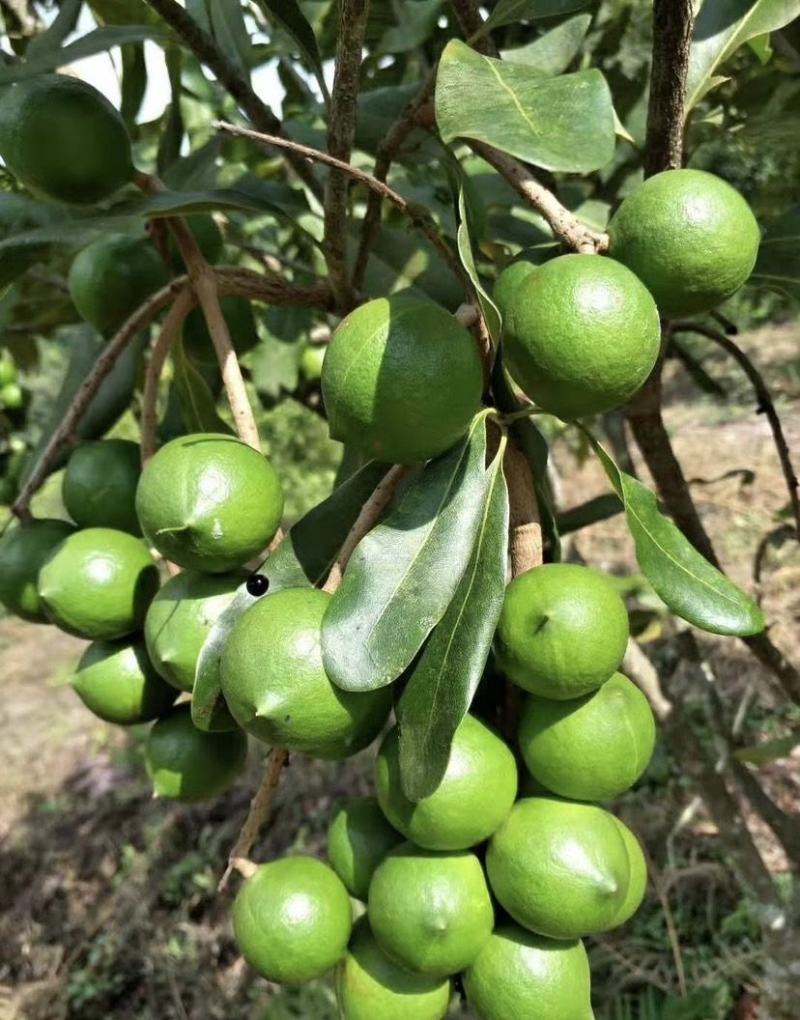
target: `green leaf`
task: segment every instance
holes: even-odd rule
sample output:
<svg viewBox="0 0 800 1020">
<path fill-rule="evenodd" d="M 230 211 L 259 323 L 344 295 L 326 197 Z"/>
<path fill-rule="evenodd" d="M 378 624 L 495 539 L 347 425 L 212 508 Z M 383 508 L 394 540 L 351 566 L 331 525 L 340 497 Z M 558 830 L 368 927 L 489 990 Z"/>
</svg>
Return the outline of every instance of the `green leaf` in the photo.
<svg viewBox="0 0 800 1020">
<path fill-rule="evenodd" d="M 613 158 L 615 143 L 615 120 L 610 91 L 602 73 L 595 69 L 554 77 L 545 76 L 530 67 L 497 60 L 484 56 L 458 40 L 451 40 L 442 54 L 438 70 L 435 101 L 437 122 L 442 139 L 447 143 L 461 136 L 482 141 L 542 168 L 559 171 L 588 172 L 604 166 Z"/>
<path fill-rule="evenodd" d="M 179 158 L 184 135 L 184 124 L 181 106 L 183 52 L 178 46 L 170 45 L 164 48 L 170 86 L 170 101 L 167 111 L 166 122 L 160 134 L 157 155 L 157 168 L 161 175 Z"/>
<path fill-rule="evenodd" d="M 453 735 L 469 710 L 484 669 L 502 607 L 505 587 L 509 520 L 508 494 L 502 466 L 505 447 L 504 440 L 489 468 L 484 506 L 470 561 L 446 613 L 431 635 L 397 705 L 397 716 L 400 734 L 400 768 L 403 791 L 412 800 L 417 801 L 433 793 L 447 769 Z"/>
<path fill-rule="evenodd" d="M 365 278 L 365 291 L 372 296 L 381 296 L 406 290 L 415 295 L 428 297 L 453 311 L 462 303 L 463 291 L 458 280 L 429 242 L 418 234 L 382 225 L 372 248 Z M 353 226 L 352 233 L 354 240 L 360 237 L 360 226 Z"/>
<path fill-rule="evenodd" d="M 327 92 L 319 49 L 313 29 L 296 0 L 257 0 L 259 6 L 270 19 L 280 25 L 297 45 L 299 51 L 313 71 L 324 96 Z"/>
<path fill-rule="evenodd" d="M 423 45 L 429 38 L 436 24 L 441 7 L 441 0 L 422 0 L 412 4 L 398 4 L 395 8 L 398 23 L 384 32 L 374 52 L 381 54 L 396 54 L 409 52 Z"/>
<path fill-rule="evenodd" d="M 178 400 L 184 425 L 188 432 L 217 432 L 230 433 L 231 429 L 221 418 L 217 411 L 217 403 L 206 381 L 187 356 L 182 340 L 174 345 L 172 355 L 174 370 L 173 384 Z"/>
<path fill-rule="evenodd" d="M 245 22 L 243 9 L 240 0 L 209 0 L 208 5 L 212 35 L 220 48 L 249 82 L 252 46 Z"/>
<path fill-rule="evenodd" d="M 226 641 L 236 623 L 247 610 L 264 595 L 254 596 L 249 593 L 245 581 L 237 590 L 232 600 L 214 624 L 207 637 L 199 654 L 192 693 L 191 710 L 192 721 L 198 729 L 208 732 L 226 731 L 235 728 L 236 724 L 227 707 L 221 690 L 221 660 Z"/>
<path fill-rule="evenodd" d="M 659 511 L 655 495 L 641 482 L 619 469 L 607 453 L 588 431 L 584 430 L 601 461 L 612 485 L 623 502 L 629 529 L 633 537 L 639 566 L 657 594 L 674 613 L 701 629 L 714 633 L 744 636 L 761 632 L 765 626 L 760 608 L 748 596 L 700 554 L 677 527 Z"/>
<path fill-rule="evenodd" d="M 467 565 L 479 522 L 485 485 L 486 411 L 476 416 L 466 436 L 449 451 L 426 465 L 406 488 L 392 512 L 361 541 L 351 558 L 340 587 L 332 599 L 322 626 L 323 661 L 330 679 L 344 690 L 369 691 L 392 683 L 410 663 L 431 631 L 444 615 Z"/>
<path fill-rule="evenodd" d="M 502 322 L 500 312 L 484 288 L 476 268 L 470 237 L 464 187 L 459 188 L 458 204 L 459 214 L 459 222 L 457 234 L 457 243 L 460 260 L 475 288 L 483 317 L 495 346 L 499 345 L 502 326 Z"/>
<path fill-rule="evenodd" d="M 597 522 L 606 520 L 624 511 L 624 505 L 617 494 L 609 492 L 597 496 L 579 505 L 559 514 L 557 520 L 559 533 L 563 535 L 574 532 Z"/>
<path fill-rule="evenodd" d="M 344 541 L 364 504 L 371 495 L 387 470 L 387 465 L 371 461 L 352 474 L 325 499 L 294 524 L 278 548 L 267 561 L 263 570 L 270 582 L 270 590 L 292 587 L 317 586 L 324 582 Z"/>
<path fill-rule="evenodd" d="M 800 15 L 800 0 L 713 0 L 705 0 L 696 19 L 690 55 L 687 83 L 686 108 L 687 114 L 716 84 L 727 79 L 716 74 L 718 69 L 741 45 L 756 37 L 783 27 Z"/>
<path fill-rule="evenodd" d="M 46 30 L 32 39 L 29 44 L 26 51 L 26 58 L 30 58 L 59 48 L 67 37 L 75 29 L 82 6 L 83 0 L 63 0 L 54 19 Z"/>
<path fill-rule="evenodd" d="M 143 43 L 134 43 L 121 47 L 122 68 L 120 112 L 130 131 L 135 124 L 147 87 L 147 72 Z"/>
<path fill-rule="evenodd" d="M 543 74 L 556 75 L 563 73 L 576 57 L 585 38 L 592 20 L 591 14 L 579 14 L 563 22 L 525 46 L 501 52 L 503 59 L 518 64 L 523 64 Z"/>
<path fill-rule="evenodd" d="M 65 66 L 89 56 L 110 50 L 114 47 L 143 41 L 149 39 L 164 43 L 170 39 L 169 34 L 163 29 L 153 26 L 107 26 L 90 32 L 74 42 L 62 48 L 50 49 L 36 54 L 29 60 L 0 67 L 0 85 L 11 83 Z"/>
<path fill-rule="evenodd" d="M 800 730 L 786 736 L 761 742 L 757 744 L 735 750 L 733 755 L 741 762 L 760 767 L 789 756 L 800 743 Z"/>
<path fill-rule="evenodd" d="M 785 294 L 796 301 L 800 301 L 800 205 L 790 209 L 767 225 L 761 244 L 755 268 L 750 279 L 750 284 L 759 284 Z"/>
<path fill-rule="evenodd" d="M 508 24 L 513 24 L 519 21 L 556 17 L 582 9 L 588 5 L 589 0 L 498 0 L 492 13 L 485 23 L 481 36 L 487 31 Z"/>
</svg>

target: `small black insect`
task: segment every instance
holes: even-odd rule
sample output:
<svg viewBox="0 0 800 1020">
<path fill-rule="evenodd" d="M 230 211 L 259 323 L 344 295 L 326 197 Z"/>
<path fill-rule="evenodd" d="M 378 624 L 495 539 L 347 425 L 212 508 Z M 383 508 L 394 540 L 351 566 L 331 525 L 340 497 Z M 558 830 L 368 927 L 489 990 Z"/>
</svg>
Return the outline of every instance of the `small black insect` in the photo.
<svg viewBox="0 0 800 1020">
<path fill-rule="evenodd" d="M 255 597 L 263 596 L 269 590 L 269 581 L 267 577 L 261 574 L 253 574 L 248 579 L 246 583 L 246 588 L 249 594 Z"/>
</svg>

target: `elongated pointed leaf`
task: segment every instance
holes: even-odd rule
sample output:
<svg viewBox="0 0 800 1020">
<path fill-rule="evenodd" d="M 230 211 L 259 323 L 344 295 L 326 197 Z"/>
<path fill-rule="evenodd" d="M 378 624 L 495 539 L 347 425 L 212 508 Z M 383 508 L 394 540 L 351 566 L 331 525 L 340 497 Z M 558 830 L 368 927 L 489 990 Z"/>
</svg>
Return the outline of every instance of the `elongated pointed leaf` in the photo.
<svg viewBox="0 0 800 1020">
<path fill-rule="evenodd" d="M 608 454 L 592 436 L 587 433 L 615 490 L 623 501 L 629 529 L 633 537 L 639 566 L 657 594 L 675 614 L 702 629 L 714 633 L 744 636 L 760 632 L 765 626 L 760 608 L 748 596 L 700 554 L 677 527 L 659 511 L 655 495 L 641 482 L 619 469 Z"/>
<path fill-rule="evenodd" d="M 244 17 L 244 12 L 240 0 L 211 0 L 208 4 L 212 34 L 220 48 L 245 77 L 249 79 L 252 48 Z"/>
<path fill-rule="evenodd" d="M 321 58 L 314 30 L 304 14 L 297 0 L 257 0 L 258 5 L 265 13 L 269 19 L 279 24 L 293 40 L 320 84 L 324 94 L 326 90 Z"/>
<path fill-rule="evenodd" d="M 601 71 L 593 69 L 556 77 L 546 76 L 528 66 L 501 61 L 484 56 L 458 40 L 451 40 L 442 54 L 438 70 L 435 101 L 437 125 L 445 143 L 461 136 L 479 140 L 543 168 L 558 171 L 589 172 L 606 165 L 613 158 L 615 142 L 615 119 L 610 91 Z"/>
<path fill-rule="evenodd" d="M 742 45 L 758 36 L 781 28 L 800 15 L 800 0 L 713 0 L 705 0 L 696 19 L 691 48 L 687 84 L 686 112 L 690 111 L 714 85 L 728 79 L 717 74 L 718 68 Z"/>
<path fill-rule="evenodd" d="M 186 355 L 182 341 L 173 347 L 174 378 L 173 383 L 178 400 L 184 425 L 188 432 L 231 432 L 230 428 L 219 416 L 215 399 L 206 381 Z"/>
<path fill-rule="evenodd" d="M 500 312 L 484 288 L 476 268 L 471 240 L 469 234 L 469 222 L 466 205 L 465 190 L 463 186 L 459 189 L 458 207 L 459 211 L 459 222 L 457 234 L 457 243 L 460 260 L 464 268 L 474 285 L 483 316 L 492 339 L 495 345 L 499 344 L 502 324 Z"/>
<path fill-rule="evenodd" d="M 230 633 L 240 618 L 261 596 L 255 596 L 248 593 L 245 582 L 236 592 L 231 602 L 219 617 L 209 633 L 199 655 L 193 688 L 191 707 L 192 721 L 197 728 L 207 732 L 231 730 L 236 725 L 226 705 L 221 688 L 221 660 L 225 644 Z"/>
<path fill-rule="evenodd" d="M 54 19 L 48 28 L 30 41 L 25 54 L 29 59 L 52 50 L 57 50 L 75 28 L 84 0 L 63 0 Z"/>
<path fill-rule="evenodd" d="M 588 5 L 589 0 L 498 0 L 490 16 L 485 24 L 485 30 L 491 29 L 522 20 L 532 20 L 558 16 L 582 9 Z"/>
<path fill-rule="evenodd" d="M 400 733 L 400 769 L 402 786 L 407 797 L 416 801 L 432 794 L 439 784 L 447 768 L 453 736 L 469 709 L 486 663 L 502 607 L 505 587 L 509 520 L 508 494 L 503 471 L 504 442 L 488 470 L 488 483 L 482 515 L 470 561 L 447 611 L 431 635 L 398 703 L 397 714 Z"/>
<path fill-rule="evenodd" d="M 484 466 L 486 443 L 484 412 L 475 418 L 466 436 L 449 451 L 428 464 L 407 487 L 394 510 L 363 539 L 352 556 L 341 585 L 331 601 L 322 626 L 323 661 L 329 678 L 343 689 L 354 691 L 372 690 L 392 683 L 410 663 L 431 631 L 444 615 L 467 565 L 479 522 L 487 478 Z"/>
<path fill-rule="evenodd" d="M 362 507 L 374 490 L 387 470 L 387 466 L 371 460 L 351 475 L 331 493 L 329 497 L 312 509 L 292 527 L 284 540 L 265 565 L 264 572 L 270 581 L 271 588 L 316 586 L 324 582 L 343 543 Z"/>
</svg>

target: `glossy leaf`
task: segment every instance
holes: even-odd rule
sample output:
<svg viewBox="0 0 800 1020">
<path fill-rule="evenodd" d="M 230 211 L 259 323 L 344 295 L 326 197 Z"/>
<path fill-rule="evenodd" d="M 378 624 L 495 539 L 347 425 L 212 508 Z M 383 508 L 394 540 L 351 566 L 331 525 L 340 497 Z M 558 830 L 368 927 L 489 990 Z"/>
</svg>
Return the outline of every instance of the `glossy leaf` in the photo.
<svg viewBox="0 0 800 1020">
<path fill-rule="evenodd" d="M 371 461 L 351 475 L 325 499 L 294 524 L 279 547 L 266 562 L 262 571 L 269 578 L 271 591 L 291 587 L 317 586 L 324 582 L 343 543 L 362 507 L 374 490 L 387 470 L 387 465 Z"/>
<path fill-rule="evenodd" d="M 257 0 L 258 4 L 269 20 L 277 23 L 290 36 L 308 65 L 312 69 L 324 95 L 327 90 L 324 77 L 321 57 L 314 30 L 304 14 L 297 0 Z"/>
<path fill-rule="evenodd" d="M 760 35 L 782 28 L 800 15 L 800 0 L 713 0 L 705 0 L 696 19 L 691 48 L 687 84 L 686 111 L 691 110 L 712 87 L 728 79 L 718 74 L 718 69 L 741 46 Z"/>
<path fill-rule="evenodd" d="M 499 344 L 502 325 L 500 312 L 484 288 L 476 268 L 471 240 L 469 234 L 469 224 L 465 199 L 465 192 L 463 186 L 459 192 L 459 223 L 457 233 L 457 243 L 460 260 L 475 288 L 482 314 L 495 346 Z"/>
<path fill-rule="evenodd" d="M 114 47 L 143 41 L 149 39 L 166 43 L 170 37 L 165 30 L 154 26 L 107 26 L 95 30 L 64 47 L 49 49 L 35 54 L 29 59 L 18 63 L 0 66 L 0 85 L 7 84 L 66 66 L 74 62 L 95 54 L 105 52 Z"/>
<path fill-rule="evenodd" d="M 445 143 L 462 136 L 485 142 L 526 161 L 549 170 L 584 172 L 596 170 L 608 163 L 614 155 L 615 137 L 614 111 L 609 88 L 601 72 L 595 69 L 550 78 L 529 67 L 484 56 L 458 40 L 452 40 L 445 49 L 439 64 L 435 100 L 437 125 Z"/>
<path fill-rule="evenodd" d="M 628 526 L 634 540 L 638 564 L 657 594 L 674 613 L 701 629 L 714 633 L 744 636 L 760 632 L 765 626 L 760 608 L 731 581 L 701 555 L 675 525 L 660 512 L 655 495 L 646 486 L 630 475 L 620 470 L 599 443 L 586 432 L 615 490 L 624 503 Z"/>
<path fill-rule="evenodd" d="M 768 224 L 762 240 L 756 265 L 750 280 L 751 284 L 760 284 L 771 289 L 784 293 L 796 301 L 800 301 L 800 206 L 795 206 L 775 220 Z"/>
<path fill-rule="evenodd" d="M 248 592 L 245 581 L 237 590 L 232 600 L 217 620 L 208 635 L 199 654 L 192 693 L 191 710 L 192 720 L 196 728 L 208 732 L 232 730 L 236 725 L 226 705 L 221 688 L 221 661 L 225 643 L 234 626 L 245 612 L 263 596 L 254 596 Z"/>
<path fill-rule="evenodd" d="M 502 52 L 503 59 L 518 64 L 523 64 L 543 74 L 556 75 L 563 73 L 568 68 L 579 52 L 592 20 L 591 14 L 579 14 L 558 25 L 526 45 L 512 50 Z"/>
<path fill-rule="evenodd" d="M 340 587 L 332 599 L 323 622 L 322 635 L 323 660 L 330 679 L 344 690 L 365 691 L 389 685 L 405 670 L 448 607 L 466 567 L 480 519 L 486 476 L 484 463 L 486 446 L 485 412 L 475 417 L 466 436 L 449 451 L 427 464 L 407 486 L 393 510 L 361 542 L 353 554 Z"/>
<path fill-rule="evenodd" d="M 561 16 L 585 8 L 590 0 L 498 0 L 490 16 L 485 23 L 485 31 L 520 21 L 540 19 Z"/>
<path fill-rule="evenodd" d="M 447 768 L 452 740 L 457 728 L 468 712 L 484 669 L 502 607 L 506 580 L 509 510 L 508 495 L 503 469 L 504 441 L 487 471 L 487 485 L 482 513 L 470 561 L 444 617 L 434 630 L 414 668 L 397 706 L 397 713 L 400 735 L 400 768 L 402 785 L 406 796 L 415 801 L 430 795 L 438 786 Z"/>
</svg>

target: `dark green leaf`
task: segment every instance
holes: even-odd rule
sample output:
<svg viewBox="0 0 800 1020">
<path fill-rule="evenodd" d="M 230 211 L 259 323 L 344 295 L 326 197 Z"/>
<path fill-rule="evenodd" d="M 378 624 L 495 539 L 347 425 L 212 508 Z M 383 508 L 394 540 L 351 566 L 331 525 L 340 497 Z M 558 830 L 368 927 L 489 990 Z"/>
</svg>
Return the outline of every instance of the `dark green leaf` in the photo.
<svg viewBox="0 0 800 1020">
<path fill-rule="evenodd" d="M 485 24 L 483 34 L 488 30 L 508 24 L 513 24 L 519 21 L 541 19 L 559 16 L 579 10 L 587 6 L 590 0 L 499 0 Z"/>
<path fill-rule="evenodd" d="M 655 495 L 641 482 L 619 469 L 598 442 L 587 432 L 592 443 L 614 488 L 624 503 L 628 526 L 634 540 L 639 566 L 657 594 L 675 614 L 702 629 L 715 633 L 745 636 L 760 632 L 764 627 L 764 619 L 760 609 L 751 599 L 700 554 L 677 527 L 659 511 Z"/>
<path fill-rule="evenodd" d="M 727 79 L 717 73 L 721 65 L 741 46 L 755 37 L 781 28 L 800 16 L 800 0 L 713 0 L 705 0 L 696 19 L 691 49 L 687 82 L 686 112 L 690 111 L 715 85 Z"/>
<path fill-rule="evenodd" d="M 321 58 L 316 38 L 313 29 L 296 0 L 257 0 L 258 4 L 268 17 L 279 24 L 290 36 L 313 71 L 325 95 L 326 89 Z"/>
<path fill-rule="evenodd" d="M 601 71 L 593 69 L 556 77 L 545 76 L 529 67 L 485 57 L 458 40 L 451 40 L 440 58 L 436 89 L 436 120 L 444 142 L 463 137 L 483 141 L 528 162 L 550 170 L 588 172 L 602 167 L 613 158 L 615 143 L 615 120 L 610 91 Z"/>
<path fill-rule="evenodd" d="M 463 300 L 463 291 L 456 277 L 430 244 L 415 233 L 402 231 L 383 225 L 372 249 L 365 280 L 365 290 L 372 296 L 380 296 L 406 289 L 418 295 L 431 298 L 450 310 L 455 310 Z M 354 239 L 360 237 L 360 228 L 353 231 Z"/>
<path fill-rule="evenodd" d="M 504 60 L 528 66 L 542 74 L 557 75 L 565 72 L 579 52 L 592 20 L 591 14 L 579 14 L 565 21 L 542 35 L 527 45 L 511 50 L 503 51 L 502 56 Z"/>
<path fill-rule="evenodd" d="M 241 73 L 249 80 L 252 47 L 244 18 L 244 12 L 240 0 L 209 0 L 208 5 L 212 35 L 220 48 Z"/>
<path fill-rule="evenodd" d="M 469 234 L 469 229 L 464 187 L 462 186 L 459 192 L 458 206 L 459 212 L 459 222 L 457 234 L 457 242 L 459 255 L 462 265 L 469 276 L 475 288 L 483 317 L 495 346 L 499 344 L 502 325 L 500 312 L 484 288 L 476 268 L 472 246 Z"/>
<path fill-rule="evenodd" d="M 734 754 L 739 761 L 760 767 L 789 756 L 796 747 L 800 746 L 800 730 L 786 736 L 765 741 L 746 747 L 737 749 Z"/>
<path fill-rule="evenodd" d="M 329 497 L 312 509 L 292 527 L 279 547 L 266 562 L 263 570 L 270 582 L 270 590 L 292 587 L 318 586 L 325 580 L 339 551 L 362 507 L 374 490 L 387 470 L 386 465 L 371 461 L 356 471 L 334 490 Z"/>
<path fill-rule="evenodd" d="M 232 600 L 217 620 L 208 635 L 198 657 L 191 703 L 191 714 L 193 723 L 198 729 L 208 732 L 225 731 L 235 728 L 236 724 L 229 712 L 221 690 L 221 661 L 225 643 L 234 626 L 245 612 L 263 596 L 253 596 L 247 590 L 245 581 L 237 590 Z"/>
<path fill-rule="evenodd" d="M 439 784 L 447 768 L 453 735 L 469 709 L 486 663 L 503 602 L 506 574 L 509 516 L 508 494 L 502 467 L 505 444 L 503 442 L 487 472 L 487 486 L 482 514 L 471 558 L 448 609 L 426 644 L 397 705 L 397 715 L 400 733 L 400 762 L 401 780 L 406 797 L 416 801 L 432 794 Z"/>
<path fill-rule="evenodd" d="M 784 293 L 796 301 L 800 301 L 800 206 L 795 206 L 767 225 L 761 244 L 756 265 L 750 280 L 751 284 L 760 284 L 771 289 Z"/>
<path fill-rule="evenodd" d="M 559 514 L 557 520 L 559 534 L 564 535 L 579 530 L 594 523 L 608 519 L 624 511 L 623 503 L 615 493 L 604 493 Z"/>
<path fill-rule="evenodd" d="M 184 425 L 188 432 L 216 432 L 231 433 L 230 429 L 217 412 L 216 401 L 205 379 L 187 357 L 182 342 L 174 344 L 173 351 L 174 379 L 173 383 L 177 396 Z"/>
<path fill-rule="evenodd" d="M 63 0 L 54 19 L 46 30 L 31 40 L 25 53 L 28 59 L 38 56 L 49 51 L 58 49 L 75 28 L 81 9 L 83 0 Z"/>
<path fill-rule="evenodd" d="M 485 486 L 486 412 L 476 416 L 466 436 L 449 451 L 429 463 L 408 485 L 392 511 L 361 542 L 353 554 L 340 587 L 332 599 L 323 622 L 322 635 L 323 659 L 328 676 L 341 688 L 356 691 L 376 689 L 392 683 L 410 663 L 428 635 L 445 613 L 466 567 L 479 523 Z"/>
<path fill-rule="evenodd" d="M 0 67 L 0 85 L 7 84 L 59 68 L 97 53 L 105 52 L 114 47 L 150 39 L 164 43 L 170 38 L 166 30 L 151 26 L 109 26 L 94 30 L 67 46 L 57 49 L 50 49 L 35 55 L 29 60 Z"/>
<path fill-rule="evenodd" d="M 122 68 L 120 112 L 130 130 L 135 124 L 145 93 L 147 85 L 147 71 L 144 52 L 144 47 L 142 43 L 132 43 L 121 48 Z"/>
<path fill-rule="evenodd" d="M 412 51 L 426 42 L 436 23 L 442 3 L 441 0 L 422 0 L 411 4 L 399 4 L 395 7 L 398 23 L 386 31 L 376 47 L 376 52 L 384 54 L 397 54 Z"/>
<path fill-rule="evenodd" d="M 159 174 L 163 174 L 179 157 L 184 135 L 184 125 L 181 107 L 181 76 L 183 60 L 183 51 L 177 46 L 171 45 L 164 48 L 170 86 L 171 100 L 168 107 L 165 125 L 160 133 L 157 156 L 157 166 Z"/>
</svg>

